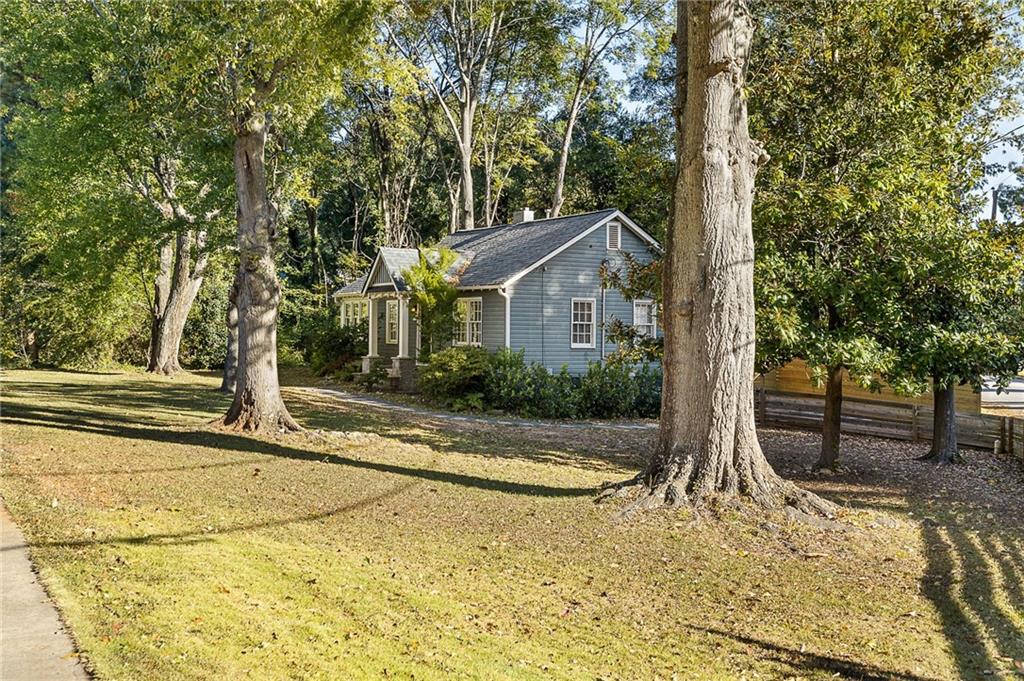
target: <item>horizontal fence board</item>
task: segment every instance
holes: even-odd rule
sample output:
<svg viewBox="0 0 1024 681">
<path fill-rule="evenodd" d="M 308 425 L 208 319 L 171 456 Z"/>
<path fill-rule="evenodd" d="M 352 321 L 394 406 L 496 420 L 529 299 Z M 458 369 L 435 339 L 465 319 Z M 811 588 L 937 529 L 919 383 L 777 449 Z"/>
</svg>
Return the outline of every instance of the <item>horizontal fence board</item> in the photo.
<svg viewBox="0 0 1024 681">
<path fill-rule="evenodd" d="M 871 400 L 858 397 L 843 399 L 841 432 L 901 440 L 931 442 L 933 411 L 930 407 Z M 958 442 L 960 446 L 1012 453 L 1024 460 L 1024 419 L 1002 416 L 957 412 Z M 758 388 L 755 393 L 755 413 L 760 424 L 770 426 L 820 429 L 823 423 L 824 399 L 820 396 Z"/>
</svg>

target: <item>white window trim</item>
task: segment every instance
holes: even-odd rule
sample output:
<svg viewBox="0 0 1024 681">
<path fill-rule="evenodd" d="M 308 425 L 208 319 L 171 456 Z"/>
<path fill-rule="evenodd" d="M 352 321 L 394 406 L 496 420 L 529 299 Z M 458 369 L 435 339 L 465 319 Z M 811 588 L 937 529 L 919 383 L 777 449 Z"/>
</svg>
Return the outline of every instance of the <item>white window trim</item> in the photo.
<svg viewBox="0 0 1024 681">
<path fill-rule="evenodd" d="M 457 298 L 457 306 L 465 305 L 467 309 L 473 303 L 479 303 L 480 307 L 480 342 L 470 342 L 470 327 L 469 329 L 470 320 L 468 314 L 465 319 L 461 319 L 456 322 L 461 326 L 467 340 L 463 342 L 453 339 L 453 344 L 457 346 L 470 347 L 482 347 L 483 323 L 483 301 L 482 297 Z"/>
<path fill-rule="evenodd" d="M 399 326 L 399 321 L 398 317 L 399 311 L 399 301 L 395 299 L 386 300 L 385 307 L 385 344 L 394 345 L 398 344 Z M 395 335 L 393 338 L 389 335 L 392 328 L 392 321 L 394 324 Z"/>
<path fill-rule="evenodd" d="M 594 349 L 596 345 L 596 298 L 571 298 L 570 307 L 570 349 Z M 589 344 L 577 343 L 573 341 L 573 328 L 575 323 L 574 316 L 575 303 L 590 303 L 591 320 L 590 324 L 591 330 L 590 334 L 591 340 Z"/>
<path fill-rule="evenodd" d="M 607 250 L 612 250 L 617 251 L 622 250 L 622 226 L 621 222 L 615 221 L 610 221 L 606 223 L 606 246 Z M 613 227 L 616 231 L 618 236 L 618 244 L 614 247 L 612 246 L 610 238 Z"/>
<path fill-rule="evenodd" d="M 650 338 L 657 338 L 657 310 L 652 299 L 638 299 L 633 301 L 633 327 L 646 326 L 651 327 L 651 331 Z M 650 306 L 650 324 L 639 324 L 637 321 L 637 305 L 646 305 Z"/>
</svg>

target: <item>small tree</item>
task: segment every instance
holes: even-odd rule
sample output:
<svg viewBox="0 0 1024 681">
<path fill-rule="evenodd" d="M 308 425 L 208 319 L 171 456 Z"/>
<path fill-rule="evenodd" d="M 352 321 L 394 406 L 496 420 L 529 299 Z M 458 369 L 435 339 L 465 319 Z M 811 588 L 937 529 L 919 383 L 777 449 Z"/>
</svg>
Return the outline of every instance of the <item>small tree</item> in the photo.
<svg viewBox="0 0 1024 681">
<path fill-rule="evenodd" d="M 451 280 L 459 256 L 448 248 L 424 248 L 419 249 L 419 260 L 417 264 L 403 273 L 411 292 L 410 300 L 412 313 L 419 326 L 422 341 L 421 354 L 424 359 L 435 351 L 450 345 L 458 312 L 458 292 Z"/>
</svg>

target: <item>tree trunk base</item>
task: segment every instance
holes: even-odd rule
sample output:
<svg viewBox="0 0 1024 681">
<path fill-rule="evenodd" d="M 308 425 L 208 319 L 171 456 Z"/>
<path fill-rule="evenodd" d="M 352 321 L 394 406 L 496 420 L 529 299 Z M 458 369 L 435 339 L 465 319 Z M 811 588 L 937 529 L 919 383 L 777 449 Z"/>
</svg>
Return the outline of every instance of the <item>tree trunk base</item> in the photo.
<svg viewBox="0 0 1024 681">
<path fill-rule="evenodd" d="M 176 362 L 171 363 L 167 363 L 150 366 L 147 370 L 147 373 L 149 373 L 166 376 L 172 376 L 184 372 L 184 369 Z"/>
<path fill-rule="evenodd" d="M 937 451 L 933 448 L 929 453 L 916 459 L 918 461 L 931 463 L 939 465 L 946 464 L 950 465 L 955 464 L 962 463 L 963 459 L 958 450 L 944 451 Z"/>
<path fill-rule="evenodd" d="M 292 417 L 280 397 L 275 400 L 276 404 L 267 405 L 258 403 L 253 397 L 252 391 L 248 391 L 237 397 L 222 424 L 230 430 L 254 433 L 266 433 L 299 432 L 304 430 Z"/>
<path fill-rule="evenodd" d="M 701 484 L 694 475 L 672 475 L 664 474 L 651 476 L 642 474 L 628 480 L 603 485 L 596 502 L 600 503 L 614 499 L 626 499 L 631 501 L 620 511 L 619 517 L 626 518 L 638 512 L 674 508 L 687 508 L 696 509 L 720 506 L 747 499 L 759 508 L 776 509 L 791 507 L 812 516 L 834 519 L 837 511 L 836 505 L 772 473 L 756 481 L 749 481 L 742 489 L 738 486 L 722 489 Z"/>
</svg>

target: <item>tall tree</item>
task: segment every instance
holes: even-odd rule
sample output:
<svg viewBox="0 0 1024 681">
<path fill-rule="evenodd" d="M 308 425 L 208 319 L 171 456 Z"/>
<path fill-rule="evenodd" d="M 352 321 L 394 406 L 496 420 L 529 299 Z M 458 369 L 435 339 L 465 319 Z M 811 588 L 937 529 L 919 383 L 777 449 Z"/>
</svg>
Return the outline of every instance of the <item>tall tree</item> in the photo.
<svg viewBox="0 0 1024 681">
<path fill-rule="evenodd" d="M 567 48 L 563 69 L 568 96 L 564 109 L 553 191 L 551 199 L 551 216 L 558 217 L 565 201 L 564 190 L 565 178 L 576 125 L 583 109 L 595 90 L 599 79 L 608 77 L 607 69 L 601 68 L 608 57 L 617 57 L 620 62 L 640 50 L 642 42 L 655 32 L 648 24 L 659 23 L 667 5 L 663 0 L 630 0 L 624 3 L 613 0 L 574 0 L 568 4 L 569 25 L 564 37 Z"/>
<path fill-rule="evenodd" d="M 764 174 L 753 217 L 758 246 L 759 356 L 778 362 L 796 356 L 804 358 L 826 386 L 825 409 L 819 467 L 834 468 L 839 463 L 843 376 L 848 375 L 868 389 L 907 380 L 903 338 L 916 336 L 915 310 L 909 293 L 929 280 L 934 263 L 926 255 L 936 234 L 957 219 L 958 192 L 952 178 L 950 152 L 977 76 L 993 66 L 988 41 L 992 29 L 981 2 L 908 0 L 890 3 L 853 3 L 813 0 L 801 3 L 763 4 L 761 18 L 766 28 L 764 46 L 754 64 L 751 87 L 754 130 L 774 160 Z"/>
<path fill-rule="evenodd" d="M 270 431 L 299 429 L 281 398 L 277 368 L 277 323 L 281 289 L 273 260 L 284 182 L 268 171 L 266 156 L 269 144 L 281 145 L 286 134 L 298 135 L 332 90 L 336 90 L 357 57 L 370 25 L 371 6 L 368 2 L 287 3 L 238 2 L 227 5 L 202 3 L 188 4 L 169 3 L 150 7 L 166 36 L 165 90 L 185 93 L 183 104 L 209 124 L 227 131 L 233 139 L 233 161 L 237 211 L 237 246 L 240 258 L 237 281 L 238 335 L 238 365 L 234 399 L 223 422 L 239 430 Z"/>
<path fill-rule="evenodd" d="M 153 88 L 152 71 L 159 61 L 158 41 L 147 13 L 136 3 L 112 2 L 91 6 L 59 7 L 45 4 L 11 3 L 5 6 L 5 24 L 11 27 L 5 60 L 10 68 L 26 73 L 36 95 L 32 105 L 20 108 L 15 120 L 27 153 L 22 155 L 20 169 L 35 213 L 48 213 L 45 222 L 58 238 L 74 231 L 70 224 L 86 215 L 68 210 L 67 190 L 89 182 L 93 203 L 128 201 L 136 205 L 140 223 L 149 223 L 150 260 L 155 270 L 151 284 L 146 286 L 151 322 L 148 370 L 171 375 L 180 370 L 179 351 L 184 324 L 203 280 L 211 247 L 221 243 L 223 222 L 220 218 L 227 194 L 224 174 L 219 172 L 210 152 L 219 142 L 176 115 L 170 101 Z M 141 236 L 138 225 L 124 225 Z M 109 231 L 121 226 L 111 221 Z"/>
<path fill-rule="evenodd" d="M 450 187 L 449 195 L 458 209 L 458 218 L 452 225 L 471 230 L 477 222 L 474 170 L 479 149 L 480 108 L 487 107 L 492 123 L 520 109 L 523 98 L 508 95 L 528 91 L 527 82 L 541 89 L 557 35 L 552 23 L 555 5 L 548 0 L 455 0 L 450 2 L 405 3 L 399 6 L 386 25 L 390 39 L 406 58 L 420 69 L 424 86 L 434 98 L 442 112 L 448 137 L 454 142 L 458 159 L 458 182 Z M 496 129 L 522 133 L 523 116 L 517 116 L 518 125 L 499 123 Z"/>
<path fill-rule="evenodd" d="M 658 443 L 646 468 L 636 480 L 642 495 L 632 508 L 700 504 L 717 495 L 743 495 L 766 507 L 790 504 L 813 512 L 831 513 L 832 505 L 779 478 L 765 458 L 755 432 L 753 400 L 754 348 L 753 253 L 751 214 L 755 173 L 765 158 L 762 147 L 749 137 L 744 86 L 754 27 L 746 0 L 717 0 L 695 3 L 677 2 L 678 77 L 675 116 L 677 135 L 677 171 L 672 222 L 668 232 L 663 272 L 664 376 Z"/>
</svg>

